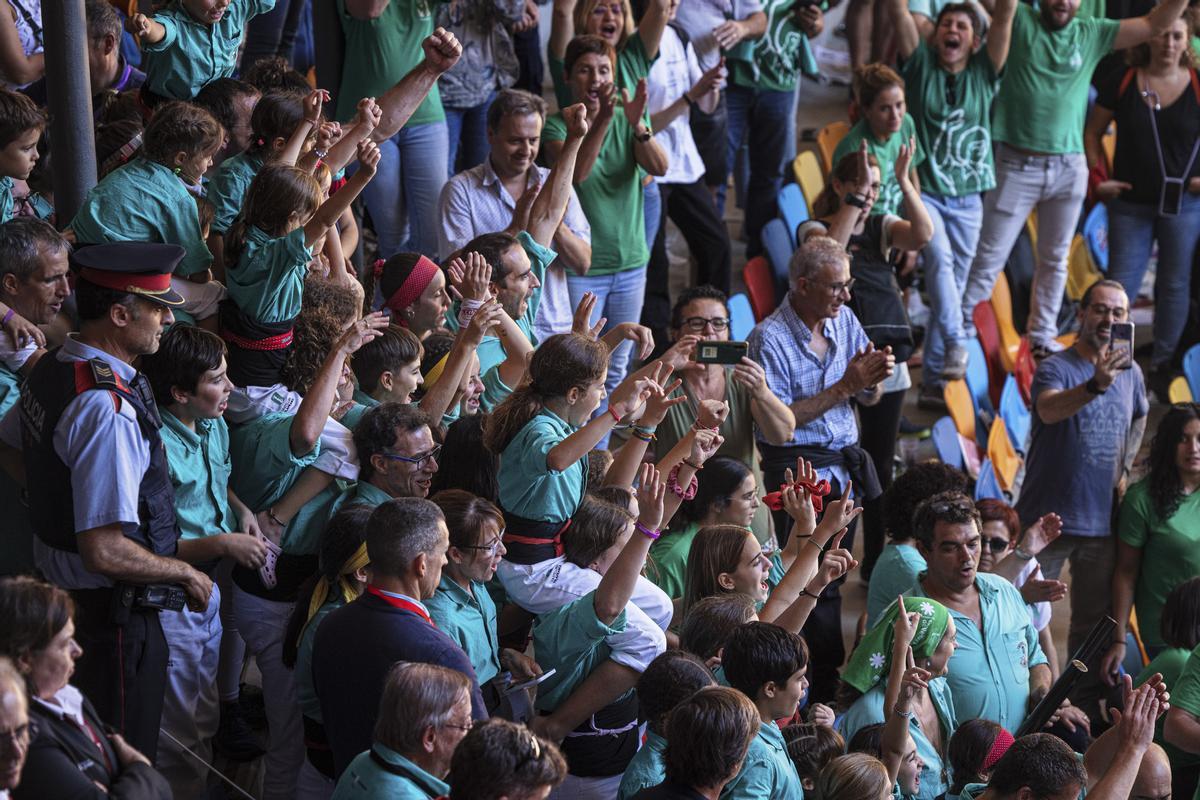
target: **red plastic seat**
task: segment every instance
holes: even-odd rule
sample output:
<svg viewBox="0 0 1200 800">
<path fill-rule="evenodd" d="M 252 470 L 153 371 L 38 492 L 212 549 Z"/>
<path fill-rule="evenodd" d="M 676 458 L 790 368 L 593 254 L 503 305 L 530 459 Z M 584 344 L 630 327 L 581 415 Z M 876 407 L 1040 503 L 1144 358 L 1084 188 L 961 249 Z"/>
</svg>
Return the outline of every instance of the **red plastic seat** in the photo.
<svg viewBox="0 0 1200 800">
<path fill-rule="evenodd" d="M 777 306 L 775 287 L 775 279 L 770 264 L 764 256 L 756 256 L 747 262 L 743 271 L 743 277 L 747 290 L 756 321 L 761 321 L 775 310 Z"/>
</svg>

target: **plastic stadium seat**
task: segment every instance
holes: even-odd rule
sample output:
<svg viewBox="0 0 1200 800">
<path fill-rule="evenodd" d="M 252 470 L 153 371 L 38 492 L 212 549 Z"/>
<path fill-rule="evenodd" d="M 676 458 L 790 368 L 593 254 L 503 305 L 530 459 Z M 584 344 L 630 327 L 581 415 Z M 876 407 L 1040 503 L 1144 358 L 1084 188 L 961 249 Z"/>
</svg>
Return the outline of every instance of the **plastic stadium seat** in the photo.
<svg viewBox="0 0 1200 800">
<path fill-rule="evenodd" d="M 1007 498 L 1003 489 L 997 479 L 992 461 L 984 458 L 977 478 L 974 497 L 977 501 L 986 498 L 992 498 L 1002 500 L 1007 502 Z"/>
<path fill-rule="evenodd" d="M 1172 404 L 1194 402 L 1194 397 L 1185 376 L 1177 376 L 1171 382 L 1168 389 L 1168 396 L 1169 400 Z"/>
<path fill-rule="evenodd" d="M 828 124 L 818 132 L 817 143 L 822 159 L 822 164 L 825 175 L 829 175 L 833 169 L 832 158 L 838 144 L 850 129 L 850 124 L 846 121 L 840 120 Z"/>
<path fill-rule="evenodd" d="M 729 298 L 730 320 L 730 328 L 731 338 L 736 341 L 745 341 L 755 324 L 754 314 L 748 297 L 743 293 L 737 293 Z"/>
<path fill-rule="evenodd" d="M 1076 234 L 1072 240 L 1068 256 L 1066 291 L 1067 296 L 1072 300 L 1078 302 L 1091 284 L 1103 277 L 1092 261 L 1087 245 L 1082 236 Z"/>
<path fill-rule="evenodd" d="M 973 318 L 977 335 L 987 360 L 990 396 L 994 408 L 1000 401 L 999 391 L 1007 374 L 1001 361 L 1000 350 L 1000 339 L 994 311 L 990 302 L 980 302 L 973 311 Z"/>
<path fill-rule="evenodd" d="M 793 171 L 807 202 L 807 208 L 810 215 L 817 198 L 825 188 L 825 179 L 816 153 L 810 150 L 800 152 L 793 162 Z"/>
<path fill-rule="evenodd" d="M 1013 487 L 1014 481 L 1021 464 L 1021 459 L 1014 448 L 1008 434 L 1003 418 L 997 418 L 993 423 L 988 435 L 987 450 L 988 458 L 992 464 L 995 475 L 1002 489 L 1009 492 Z"/>
<path fill-rule="evenodd" d="M 1036 363 L 1032 356 L 1028 339 L 1022 338 L 1020 342 L 1017 358 L 1017 362 L 1013 373 L 1020 394 L 1026 405 L 1032 408 L 1032 400 L 1031 391 L 1033 379 L 1036 369 Z"/>
<path fill-rule="evenodd" d="M 1000 344 L 999 353 L 1002 367 L 1010 374 L 1014 369 L 1021 338 L 1014 325 L 1012 299 L 1007 277 L 1003 272 L 999 272 L 990 301 L 995 316 Z"/>
<path fill-rule="evenodd" d="M 766 258 L 762 256 L 756 256 L 747 262 L 743 271 L 743 277 L 747 290 L 756 321 L 760 321 L 774 311 L 777 305 L 774 281 L 774 276 Z"/>
<path fill-rule="evenodd" d="M 969 388 L 977 410 L 982 410 L 992 413 L 995 407 L 989 395 L 989 376 L 985 353 L 980 342 L 977 338 L 970 338 L 965 345 L 968 352 L 968 363 L 965 379 Z"/>
<path fill-rule="evenodd" d="M 795 248 L 792 238 L 788 231 L 787 224 L 783 219 L 775 218 L 766 223 L 761 232 L 761 241 L 773 272 L 777 294 L 781 295 L 786 292 L 788 285 L 788 271 L 791 258 Z"/>
<path fill-rule="evenodd" d="M 1107 273 L 1108 265 L 1108 221 L 1107 208 L 1104 203 L 1097 203 L 1088 214 L 1085 220 L 1082 233 L 1094 265 L 1102 273 Z M 1136 298 L 1131 298 L 1130 303 Z"/>
<path fill-rule="evenodd" d="M 959 444 L 958 433 L 952 417 L 946 416 L 939 419 L 932 427 L 932 438 L 940 460 L 947 465 L 960 469 L 964 468 L 963 454 Z"/>
<path fill-rule="evenodd" d="M 970 441 L 976 441 L 976 411 L 972 396 L 964 379 L 947 381 L 943 388 L 943 393 L 950 415 L 954 421 L 958 433 Z"/>
<path fill-rule="evenodd" d="M 792 247 L 796 247 L 796 232 L 799 225 L 809 219 L 808 206 L 801 188 L 797 183 L 784 184 L 777 197 L 777 205 L 780 216 L 786 228 Z"/>
<path fill-rule="evenodd" d="M 1012 445 L 1018 452 L 1024 452 L 1031 427 L 1031 413 L 1021 396 L 1015 378 L 1011 375 L 1006 378 L 1001 395 L 999 406 L 999 416 L 1004 422 Z"/>
<path fill-rule="evenodd" d="M 1184 355 L 1182 361 L 1183 371 L 1193 397 L 1200 397 L 1200 344 L 1191 347 Z"/>
</svg>

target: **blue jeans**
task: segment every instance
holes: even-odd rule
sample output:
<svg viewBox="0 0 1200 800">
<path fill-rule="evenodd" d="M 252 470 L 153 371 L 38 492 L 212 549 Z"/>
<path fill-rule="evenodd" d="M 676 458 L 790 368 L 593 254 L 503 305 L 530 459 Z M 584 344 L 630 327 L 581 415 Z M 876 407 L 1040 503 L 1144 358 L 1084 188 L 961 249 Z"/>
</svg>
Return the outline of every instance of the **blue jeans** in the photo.
<svg viewBox="0 0 1200 800">
<path fill-rule="evenodd" d="M 644 224 L 648 250 L 653 248 L 662 220 L 662 201 L 661 192 L 657 183 L 653 180 L 643 186 L 644 216 Z"/>
<path fill-rule="evenodd" d="M 496 96 L 493 91 L 484 102 L 473 107 L 463 108 L 444 106 L 448 136 L 448 176 L 480 165 L 488 156 L 490 149 L 487 139 L 487 113 Z M 460 160 L 460 164 L 456 164 L 456 160 Z"/>
<path fill-rule="evenodd" d="M 978 193 L 959 197 L 941 196 L 922 192 L 922 200 L 933 222 L 934 235 L 922 254 L 925 287 L 929 296 L 931 315 L 926 334 L 923 375 L 927 376 L 926 383 L 937 382 L 942 369 L 947 344 L 962 344 L 965 339 L 961 301 L 964 286 L 979 239 L 983 216 L 983 197 Z"/>
<path fill-rule="evenodd" d="M 568 289 L 572 306 L 577 309 L 585 292 L 592 292 L 598 298 L 592 319 L 593 323 L 603 316 L 607 321 L 601 333 L 606 333 L 619 324 L 625 322 L 638 322 L 640 319 L 646 283 L 646 267 L 637 268 L 600 276 L 578 276 L 568 273 Z M 602 413 L 607 409 L 607 398 L 625 376 L 633 352 L 631 342 L 622 342 L 612 353 L 605 382 L 606 395 L 597 410 L 597 414 Z M 607 446 L 602 442 L 601 447 Z"/>
<path fill-rule="evenodd" d="M 447 180 L 447 126 L 445 121 L 401 128 L 392 138 L 380 143 L 381 158 L 374 178 L 363 190 L 362 195 L 378 236 L 379 257 L 388 258 L 400 252 L 416 252 L 432 257 L 438 255 L 437 234 L 437 206 L 440 193 Z"/>
<path fill-rule="evenodd" d="M 726 91 L 728 122 L 728 164 L 736 165 L 738 151 L 744 143 L 748 149 L 749 170 L 744 192 L 739 191 L 738 196 L 745 210 L 744 233 L 747 243 L 747 258 L 762 253 L 760 234 L 764 225 L 777 215 L 777 197 L 782 185 L 784 157 L 787 147 L 788 116 L 794 113 L 796 92 L 765 91 L 730 85 Z M 723 210 L 723 187 L 718 190 L 718 207 Z"/>
<path fill-rule="evenodd" d="M 1188 318 L 1191 274 L 1194 256 L 1200 237 L 1200 196 L 1184 191 L 1180 215 L 1160 218 L 1157 206 L 1114 200 L 1108 202 L 1108 219 L 1109 265 L 1107 277 L 1120 282 L 1124 287 L 1131 304 L 1136 297 L 1144 275 L 1154 242 L 1158 243 L 1159 252 L 1154 290 L 1153 347 L 1152 366 L 1159 367 L 1169 364 L 1178 345 Z"/>
</svg>

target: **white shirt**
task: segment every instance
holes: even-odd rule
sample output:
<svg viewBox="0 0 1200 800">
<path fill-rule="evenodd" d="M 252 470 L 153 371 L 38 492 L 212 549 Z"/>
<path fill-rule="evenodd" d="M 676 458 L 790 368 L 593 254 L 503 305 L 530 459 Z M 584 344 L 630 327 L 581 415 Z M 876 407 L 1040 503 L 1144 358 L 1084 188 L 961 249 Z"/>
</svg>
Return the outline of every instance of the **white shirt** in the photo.
<svg viewBox="0 0 1200 800">
<path fill-rule="evenodd" d="M 668 25 L 663 34 L 659 49 L 659 57 L 652 66 L 648 78 L 648 109 L 652 115 L 672 105 L 698 81 L 703 74 L 692 46 L 683 42 L 676 31 Z M 669 159 L 668 171 L 664 176 L 655 178 L 658 183 L 689 184 L 700 180 L 705 172 L 705 167 L 692 135 L 689 122 L 690 110 L 685 110 L 663 129 L 655 132 L 655 139 L 667 152 Z"/>
<path fill-rule="evenodd" d="M 440 254 L 444 257 L 464 246 L 477 236 L 504 230 L 511 223 L 516 203 L 494 171 L 489 157 L 482 164 L 453 176 L 445 185 L 440 196 L 438 210 L 441 223 L 438 232 Z M 573 312 L 567 288 L 566 274 L 562 266 L 554 262 L 547 270 L 543 286 L 541 303 L 533 329 L 540 342 L 556 333 L 568 332 L 571 328 Z M 573 188 L 563 221 L 571 232 L 590 244 L 591 239 L 590 227 Z M 544 185 L 550 173 L 549 169 L 538 167 L 538 179 Z"/>
</svg>

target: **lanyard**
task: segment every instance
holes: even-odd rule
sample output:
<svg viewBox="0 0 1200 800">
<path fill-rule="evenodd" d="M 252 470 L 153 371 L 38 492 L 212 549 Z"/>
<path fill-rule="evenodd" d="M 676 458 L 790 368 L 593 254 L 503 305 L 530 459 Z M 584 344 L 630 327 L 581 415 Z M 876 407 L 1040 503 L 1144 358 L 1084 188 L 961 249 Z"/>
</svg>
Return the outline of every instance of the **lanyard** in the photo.
<svg viewBox="0 0 1200 800">
<path fill-rule="evenodd" d="M 394 607 L 414 613 L 419 616 L 432 626 L 436 627 L 428 613 L 421 605 L 403 597 L 398 596 L 393 593 L 386 592 L 373 586 L 368 586 L 366 591 Z"/>
<path fill-rule="evenodd" d="M 1200 137 L 1195 141 L 1188 161 L 1180 177 L 1171 177 L 1167 173 L 1160 135 L 1157 126 L 1157 112 L 1160 105 L 1156 92 L 1149 88 L 1149 82 L 1141 93 L 1144 98 L 1148 99 L 1153 95 L 1155 102 L 1153 106 L 1143 102 L 1149 115 L 1157 157 L 1164 186 L 1169 183 L 1176 183 L 1181 185 L 1181 193 L 1184 184 L 1190 174 L 1200 148 Z M 1163 204 L 1160 199 L 1160 214 L 1166 216 L 1173 216 L 1179 213 L 1176 211 L 1169 213 L 1163 208 Z"/>
</svg>

